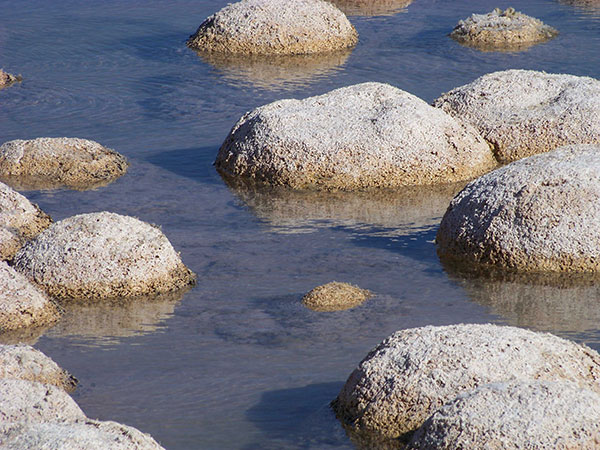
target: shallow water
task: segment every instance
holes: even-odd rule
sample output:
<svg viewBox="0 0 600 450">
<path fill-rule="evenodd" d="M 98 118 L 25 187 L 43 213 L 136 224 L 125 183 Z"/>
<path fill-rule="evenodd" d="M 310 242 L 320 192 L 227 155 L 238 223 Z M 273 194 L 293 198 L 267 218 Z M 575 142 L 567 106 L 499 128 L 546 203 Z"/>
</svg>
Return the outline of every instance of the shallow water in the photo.
<svg viewBox="0 0 600 450">
<path fill-rule="evenodd" d="M 350 17 L 361 37 L 355 50 L 319 58 L 295 58 L 270 61 L 211 59 L 188 50 L 183 43 L 205 17 L 224 6 L 227 1 L 97 1 L 25 2 L 0 1 L 0 68 L 23 75 L 25 81 L 0 91 L 0 141 L 43 136 L 73 136 L 94 139 L 126 155 L 132 163 L 128 174 L 114 183 L 92 191 L 30 191 L 25 194 L 56 220 L 84 212 L 108 210 L 159 223 L 187 265 L 198 274 L 198 286 L 183 295 L 121 305 L 78 305 L 68 308 L 63 321 L 49 330 L 29 330 L 24 337 L 77 376 L 81 383 L 74 396 L 88 416 L 123 422 L 150 433 L 168 449 L 341 448 L 354 447 L 327 407 L 351 371 L 373 346 L 397 329 L 432 324 L 497 322 L 550 331 L 600 349 L 599 285 L 538 287 L 524 280 L 500 281 L 466 278 L 444 268 L 436 256 L 433 240 L 439 220 L 456 187 L 363 195 L 311 195 L 228 186 L 211 166 L 218 148 L 235 121 L 248 109 L 285 97 L 301 98 L 362 81 L 384 81 L 431 101 L 443 92 L 496 69 L 525 68 L 599 77 L 600 7 L 590 2 L 539 0 L 517 3 L 478 2 L 476 11 L 471 1 L 416 0 L 399 10 L 388 0 L 381 9 L 371 8 Z M 558 38 L 520 53 L 486 53 L 460 46 L 445 36 L 461 17 L 510 5 L 561 30 Z M 307 310 L 300 303 L 301 295 L 315 286 L 333 280 L 346 281 L 374 291 L 378 296 L 355 309 L 327 314 Z"/>
</svg>

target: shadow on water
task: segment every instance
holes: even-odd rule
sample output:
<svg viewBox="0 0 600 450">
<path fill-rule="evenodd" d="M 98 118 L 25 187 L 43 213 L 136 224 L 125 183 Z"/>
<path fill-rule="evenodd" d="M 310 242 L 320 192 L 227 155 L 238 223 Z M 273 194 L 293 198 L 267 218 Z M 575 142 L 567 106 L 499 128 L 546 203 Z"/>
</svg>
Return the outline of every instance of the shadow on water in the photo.
<svg viewBox="0 0 600 450">
<path fill-rule="evenodd" d="M 222 185 L 222 180 L 212 165 L 219 147 L 211 147 L 196 147 L 183 149 L 169 150 L 153 154 L 145 160 L 161 168 L 169 171 L 179 176 L 185 177 L 199 182 Z"/>
</svg>

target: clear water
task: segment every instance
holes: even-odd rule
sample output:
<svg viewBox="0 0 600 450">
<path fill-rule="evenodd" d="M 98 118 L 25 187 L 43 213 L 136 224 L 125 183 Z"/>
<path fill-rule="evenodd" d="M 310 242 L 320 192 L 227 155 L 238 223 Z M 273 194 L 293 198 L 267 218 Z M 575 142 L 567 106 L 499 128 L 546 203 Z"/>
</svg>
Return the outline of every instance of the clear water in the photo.
<svg viewBox="0 0 600 450">
<path fill-rule="evenodd" d="M 497 322 L 550 331 L 600 349 L 599 286 L 538 287 L 523 281 L 507 282 L 465 279 L 440 265 L 433 241 L 441 215 L 454 192 L 453 188 L 364 195 L 331 196 L 245 190 L 225 184 L 211 166 L 217 149 L 236 120 L 249 109 L 282 98 L 316 95 L 338 87 L 366 81 L 385 81 L 430 101 L 442 93 L 488 72 L 515 67 L 599 77 L 600 8 L 550 0 L 519 2 L 416 0 L 405 9 L 382 16 L 351 16 L 361 38 L 355 50 L 327 57 L 274 60 L 203 60 L 183 44 L 204 18 L 225 5 L 226 1 L 49 1 L 0 2 L 0 66 L 25 78 L 24 82 L 0 91 L 0 140 L 46 136 L 73 136 L 94 139 L 126 155 L 132 163 L 129 174 L 109 186 L 92 191 L 30 191 L 25 194 L 57 220 L 82 212 L 109 210 L 159 224 L 187 263 L 198 275 L 198 286 L 183 295 L 127 305 L 71 306 L 60 324 L 26 337 L 81 380 L 74 396 L 88 416 L 124 422 L 151 434 L 168 449 L 353 448 L 328 407 L 351 371 L 373 346 L 397 329 L 432 324 Z M 558 38 L 520 53 L 484 53 L 458 45 L 446 36 L 458 20 L 472 14 L 510 5 L 561 30 Z M 378 296 L 357 309 L 319 314 L 301 307 L 300 296 L 313 287 L 332 280 L 347 281 L 376 292 Z"/>
</svg>

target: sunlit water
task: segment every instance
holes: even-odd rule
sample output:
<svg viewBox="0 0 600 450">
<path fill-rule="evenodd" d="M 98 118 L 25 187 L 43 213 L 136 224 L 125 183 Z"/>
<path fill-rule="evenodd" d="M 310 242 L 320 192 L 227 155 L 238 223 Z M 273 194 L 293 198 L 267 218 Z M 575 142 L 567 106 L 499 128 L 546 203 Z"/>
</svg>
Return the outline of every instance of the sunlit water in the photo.
<svg viewBox="0 0 600 450">
<path fill-rule="evenodd" d="M 403 9 L 404 1 L 389 1 L 361 13 L 353 2 L 346 5 L 361 38 L 355 50 L 326 56 L 244 60 L 199 56 L 183 44 L 204 18 L 225 5 L 226 1 L 33 1 L 0 3 L 0 68 L 23 75 L 24 82 L 0 91 L 0 141 L 43 136 L 72 136 L 94 139 L 126 155 L 132 163 L 128 174 L 113 184 L 93 191 L 32 191 L 25 194 L 57 220 L 82 212 L 109 210 L 159 224 L 187 264 L 198 274 L 198 285 L 189 292 L 148 302 L 68 307 L 63 320 L 53 329 L 30 332 L 24 337 L 79 377 L 80 385 L 73 396 L 90 417 L 120 421 L 150 433 L 168 449 L 353 448 L 328 407 L 351 371 L 373 346 L 397 329 L 432 324 L 495 322 L 545 330 L 600 348 L 598 285 L 539 287 L 525 281 L 496 281 L 465 278 L 441 267 L 433 242 L 440 218 L 457 187 L 363 195 L 328 195 L 255 190 L 226 184 L 211 166 L 219 146 L 236 120 L 249 109 L 285 97 L 301 98 L 363 81 L 384 81 L 431 101 L 443 92 L 496 69 L 525 68 L 600 77 L 600 8 L 590 1 L 581 3 L 535 0 L 520 3 L 416 0 Z M 520 53 L 484 53 L 458 45 L 446 36 L 459 19 L 510 5 L 561 30 L 558 38 Z M 348 281 L 378 294 L 358 309 L 320 314 L 302 307 L 300 297 L 314 286 L 334 280 Z"/>
</svg>

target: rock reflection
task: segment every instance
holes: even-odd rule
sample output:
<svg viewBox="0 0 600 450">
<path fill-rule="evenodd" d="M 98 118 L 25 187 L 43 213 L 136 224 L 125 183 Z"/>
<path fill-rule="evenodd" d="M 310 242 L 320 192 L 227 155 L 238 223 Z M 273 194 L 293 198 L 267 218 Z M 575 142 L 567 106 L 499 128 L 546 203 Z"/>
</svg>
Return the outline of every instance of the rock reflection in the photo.
<svg viewBox="0 0 600 450">
<path fill-rule="evenodd" d="M 306 86 L 320 78 L 327 76 L 340 69 L 345 63 L 353 49 L 345 49 L 337 52 L 320 54 L 283 56 L 275 55 L 268 56 L 254 55 L 231 55 L 215 53 L 197 52 L 198 56 L 205 62 L 215 67 L 228 83 L 235 85 L 244 84 L 249 84 L 255 87 L 271 90 L 290 90 Z"/>
<path fill-rule="evenodd" d="M 352 16 L 390 16 L 402 12 L 406 7 L 412 3 L 412 0 L 329 0 L 347 15 Z"/>
<path fill-rule="evenodd" d="M 24 191 L 45 190 L 68 189 L 79 191 L 94 190 L 106 186 L 114 181 L 118 178 L 100 180 L 93 182 L 77 184 L 75 183 L 68 183 L 58 180 L 36 176 L 28 176 L 22 175 L 16 176 L 4 175 L 0 177 L 0 181 L 6 184 L 19 192 Z"/>
<path fill-rule="evenodd" d="M 572 6 L 580 10 L 581 12 L 589 14 L 595 17 L 600 17 L 600 0 L 560 0 L 560 3 L 567 5 Z"/>
<path fill-rule="evenodd" d="M 18 344 L 20 343 L 30 345 L 34 345 L 39 339 L 43 335 L 44 335 L 51 326 L 52 325 L 40 327 L 28 327 L 15 330 L 7 331 L 0 334 L 0 344 Z"/>
</svg>

